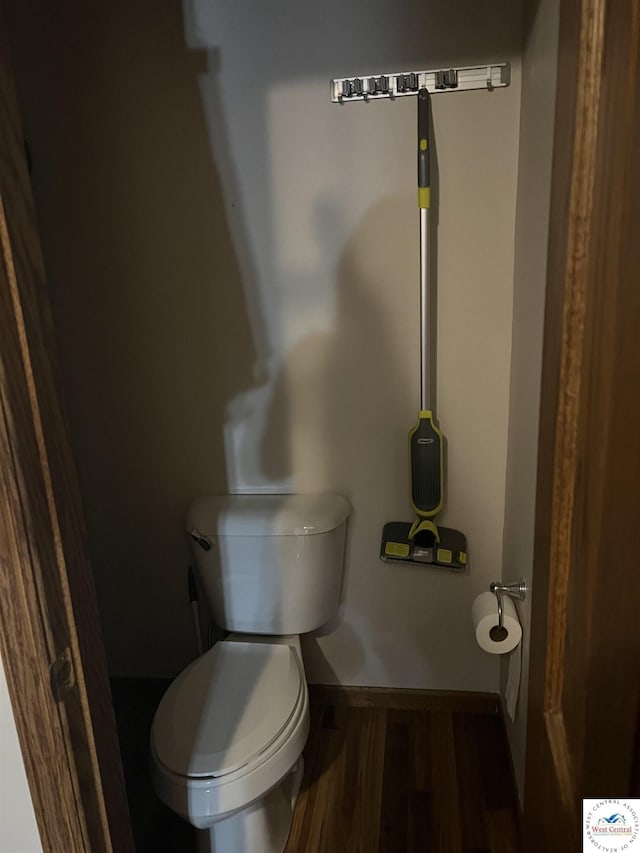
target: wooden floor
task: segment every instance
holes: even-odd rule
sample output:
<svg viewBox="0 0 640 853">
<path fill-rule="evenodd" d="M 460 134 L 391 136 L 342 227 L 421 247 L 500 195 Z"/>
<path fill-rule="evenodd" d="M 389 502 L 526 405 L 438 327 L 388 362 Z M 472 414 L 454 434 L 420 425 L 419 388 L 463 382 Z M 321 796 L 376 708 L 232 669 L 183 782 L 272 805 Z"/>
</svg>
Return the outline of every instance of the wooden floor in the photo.
<svg viewBox="0 0 640 853">
<path fill-rule="evenodd" d="M 317 702 L 312 704 L 310 736 L 305 751 L 305 775 L 285 853 L 466 853 L 517 853 L 520 849 L 518 814 L 502 721 L 497 713 L 463 713 L 447 710 L 424 711 L 374 707 L 347 707 Z"/>
<path fill-rule="evenodd" d="M 285 853 L 510 853 L 520 851 L 516 804 L 502 722 L 495 710 L 495 701 L 483 694 L 467 694 L 463 703 L 468 710 L 462 714 L 459 702 L 435 698 L 429 710 L 419 710 L 425 698 L 405 693 L 399 702 L 395 694 L 311 687 L 311 732 L 304 752 L 305 775 Z M 192 853 L 195 849 L 194 829 L 159 802 L 152 789 L 149 774 L 149 731 L 155 709 L 170 681 L 147 679 L 113 679 L 112 688 L 136 847 L 138 853 Z M 345 706 L 354 701 L 365 707 Z"/>
</svg>

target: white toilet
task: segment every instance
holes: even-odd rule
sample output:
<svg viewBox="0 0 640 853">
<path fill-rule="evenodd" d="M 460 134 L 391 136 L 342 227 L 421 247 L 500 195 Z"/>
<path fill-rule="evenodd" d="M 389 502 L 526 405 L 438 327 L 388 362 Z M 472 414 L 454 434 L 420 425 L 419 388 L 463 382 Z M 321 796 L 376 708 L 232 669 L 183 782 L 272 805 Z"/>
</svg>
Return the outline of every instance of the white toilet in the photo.
<svg viewBox="0 0 640 853">
<path fill-rule="evenodd" d="M 183 671 L 170 686 L 158 707 L 151 730 L 152 779 L 157 794 L 165 804 L 198 828 L 198 851 L 206 853 L 283 853 L 302 776 L 302 752 L 309 729 L 309 704 L 299 636 L 327 623 L 337 611 L 342 579 L 346 521 L 352 507 L 344 497 L 331 495 L 236 495 L 203 497 L 195 502 L 187 515 L 199 577 L 218 627 L 233 632 Z"/>
</svg>

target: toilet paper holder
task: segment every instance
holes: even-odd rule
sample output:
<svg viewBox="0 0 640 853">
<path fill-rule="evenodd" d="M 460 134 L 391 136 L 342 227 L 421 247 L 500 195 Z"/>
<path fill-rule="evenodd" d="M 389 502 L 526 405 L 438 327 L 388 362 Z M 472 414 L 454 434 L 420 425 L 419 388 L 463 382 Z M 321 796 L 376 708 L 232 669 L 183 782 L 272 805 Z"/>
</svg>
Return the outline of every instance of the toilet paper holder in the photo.
<svg viewBox="0 0 640 853">
<path fill-rule="evenodd" d="M 498 624 L 491 629 L 490 634 L 491 639 L 497 642 L 504 640 L 508 634 L 508 632 L 503 623 L 503 607 L 502 596 L 505 595 L 511 598 L 519 600 L 525 600 L 528 589 L 525 578 L 517 581 L 505 584 L 498 582 L 492 582 L 489 587 L 490 591 L 496 595 L 498 606 Z"/>
</svg>

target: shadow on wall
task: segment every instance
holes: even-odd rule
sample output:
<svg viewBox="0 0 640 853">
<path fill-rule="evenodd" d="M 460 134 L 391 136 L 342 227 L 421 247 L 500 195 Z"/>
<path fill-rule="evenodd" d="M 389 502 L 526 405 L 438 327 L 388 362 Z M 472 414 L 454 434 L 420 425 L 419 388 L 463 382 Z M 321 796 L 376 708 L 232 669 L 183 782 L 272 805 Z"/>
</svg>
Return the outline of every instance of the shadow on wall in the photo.
<svg viewBox="0 0 640 853">
<path fill-rule="evenodd" d="M 87 518 L 90 546 L 112 674 L 166 675 L 176 673 L 194 654 L 186 590 L 187 543 L 182 528 L 187 504 L 202 491 L 227 492 L 225 451 L 222 432 L 227 402 L 254 383 L 255 346 L 244 295 L 243 279 L 233 245 L 198 88 L 202 56 L 185 47 L 180 5 L 120 2 L 97 7 L 74 1 L 54 10 L 41 2 L 12 8 L 12 23 L 20 46 L 17 61 L 26 128 L 34 162 L 33 179 L 61 349 L 67 401 Z"/>
<path fill-rule="evenodd" d="M 341 667 L 355 676 L 364 669 L 366 656 L 375 655 L 376 640 L 371 641 L 369 621 L 380 618 L 369 606 L 360 611 L 361 595 L 348 595 L 355 542 L 367 542 L 355 560 L 377 565 L 380 533 L 381 489 L 390 486 L 393 493 L 407 491 L 406 429 L 397 430 L 397 411 L 405 409 L 408 398 L 417 400 L 416 375 L 407 375 L 406 366 L 395 343 L 401 336 L 415 339 L 418 354 L 418 285 L 415 276 L 407 280 L 406 258 L 415 258 L 416 229 L 407 229 L 407 211 L 412 211 L 413 194 L 385 199 L 372 207 L 350 236 L 336 270 L 337 290 L 334 332 L 309 334 L 292 347 L 283 361 L 269 405 L 264 435 L 261 444 L 261 463 L 265 477 L 277 482 L 292 477 L 298 491 L 337 491 L 351 498 L 359 497 L 349 520 L 341 614 L 313 635 L 304 638 L 305 661 L 314 681 L 321 683 L 340 682 L 318 638 L 341 628 Z M 314 210 L 315 235 L 319 243 L 331 247 L 343 227 L 340 211 L 331 200 L 322 199 Z M 352 599 L 349 614 L 345 614 L 344 598 Z M 405 311 L 397 312 L 398 300 L 407 302 Z"/>
<path fill-rule="evenodd" d="M 396 437 L 385 432 L 385 410 L 393 411 L 406 405 L 408 378 L 397 361 L 393 313 L 387 309 L 394 292 L 406 293 L 405 283 L 395 281 L 394 256 L 406 257 L 414 241 L 404 228 L 409 198 L 386 199 L 370 209 L 348 242 L 337 269 L 337 297 L 334 332 L 309 334 L 294 345 L 284 358 L 269 406 L 266 427 L 261 447 L 262 470 L 270 480 L 287 479 L 297 473 L 296 487 L 303 491 L 337 488 L 349 496 L 354 489 L 376 485 L 378 468 Z M 328 200 L 316 206 L 315 217 L 317 241 L 334 245 L 334 234 L 342 229 L 340 214 Z M 416 303 L 402 316 L 403 333 L 413 335 L 417 332 Z M 371 462 L 364 472 L 361 461 L 364 456 Z"/>
<path fill-rule="evenodd" d="M 396 419 L 387 414 L 405 408 L 408 400 L 414 400 L 416 414 L 420 404 L 419 369 L 420 316 L 419 312 L 418 215 L 415 192 L 385 199 L 373 205 L 349 236 L 334 274 L 337 295 L 332 333 L 317 332 L 300 339 L 287 353 L 280 366 L 269 403 L 260 452 L 261 470 L 269 481 L 293 480 L 300 491 L 339 490 L 350 497 L 356 489 L 376 486 L 376 471 L 392 447 L 400 446 L 405 462 L 400 475 L 407 477 L 406 434 L 396 435 Z M 317 198 L 312 216 L 313 229 L 319 252 L 332 256 L 347 228 L 339 204 L 331 197 Z M 432 353 L 437 353 L 437 256 L 438 204 L 430 210 L 430 272 L 432 279 L 429 308 Z M 398 335 L 415 341 L 415 359 L 412 374 L 408 376 L 398 350 Z M 431 126 L 431 169 L 433 196 L 437 201 L 439 185 L 436 136 Z M 428 359 L 434 408 L 437 391 L 436 359 Z M 412 141 L 402 139 L 408 160 L 414 152 Z M 366 475 L 362 477 L 362 457 L 371 460 Z M 405 305 L 398 313 L 398 303 Z M 389 430 L 380 429 L 387 422 Z"/>
<path fill-rule="evenodd" d="M 13 1 L 11 14 L 17 35 L 19 71 L 46 262 L 52 281 L 68 401 L 111 672 L 117 675 L 174 675 L 194 654 L 186 595 L 186 566 L 190 558 L 182 526 L 186 508 L 195 495 L 238 487 L 342 492 L 358 499 L 350 527 L 348 560 L 355 566 L 376 558 L 383 512 L 406 513 L 406 432 L 417 407 L 417 354 L 398 356 L 390 342 L 417 339 L 417 315 L 396 308 L 417 296 L 417 238 L 415 224 L 413 109 L 401 103 L 343 110 L 328 103 L 326 81 L 333 75 L 398 66 L 500 60 L 513 56 L 514 11 L 509 1 L 447 5 L 413 0 L 400 11 L 389 2 L 349 4 L 215 0 L 185 0 L 185 11 L 197 16 L 199 50 L 186 46 L 181 3 L 118 0 L 105 6 Z M 410 127 L 406 177 L 402 154 L 379 168 L 381 151 L 391 151 L 404 127 Z M 363 606 L 363 621 L 379 623 L 388 591 L 383 578 L 378 601 Z M 359 593 L 371 584 L 362 569 Z M 384 106 L 396 111 L 385 126 Z"/>
<path fill-rule="evenodd" d="M 398 186 L 396 166 L 378 159 L 390 141 L 375 123 L 380 104 L 347 115 L 328 103 L 327 82 L 335 74 L 362 73 L 364 69 L 421 66 L 425 61 L 462 64 L 512 57 L 511 27 L 500 26 L 505 10 L 499 3 L 488 8 L 471 1 L 452 8 L 413 0 L 400 11 L 385 2 L 301 4 L 291 0 L 273 4 L 253 0 L 240 4 L 227 0 L 183 0 L 187 43 L 206 52 L 208 66 L 199 79 L 214 159 L 219 165 L 232 238 L 241 267 L 257 357 L 255 370 L 260 386 L 237 396 L 228 409 L 225 430 L 229 479 L 232 491 L 294 491 L 300 488 L 296 470 L 277 459 L 265 466 L 257 453 L 268 425 L 265 420 L 284 359 L 289 361 L 301 338 L 315 338 L 338 323 L 331 305 L 336 262 L 340 246 L 366 211 L 366 202 Z M 403 137 L 403 103 L 389 123 L 398 120 L 396 140 Z M 362 19 L 374 13 L 376 22 L 362 38 Z M 349 199 L 344 210 L 330 211 L 335 198 Z M 363 189 L 373 173 L 380 190 Z M 355 133 L 351 122 L 358 116 L 361 128 Z M 311 231 L 317 239 L 315 246 L 309 246 Z M 376 146 L 363 128 L 376 135 Z M 335 211 L 341 216 L 337 222 L 330 219 Z M 413 145 L 407 158 L 413 164 Z"/>
</svg>

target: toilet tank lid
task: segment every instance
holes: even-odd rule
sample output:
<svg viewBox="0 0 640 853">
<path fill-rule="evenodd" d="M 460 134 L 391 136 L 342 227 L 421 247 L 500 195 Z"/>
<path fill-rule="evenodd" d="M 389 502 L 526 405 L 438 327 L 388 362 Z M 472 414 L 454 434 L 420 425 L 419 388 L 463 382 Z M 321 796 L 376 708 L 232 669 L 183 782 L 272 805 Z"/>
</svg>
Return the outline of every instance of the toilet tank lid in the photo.
<svg viewBox="0 0 640 853">
<path fill-rule="evenodd" d="M 240 494 L 236 495 L 211 495 L 198 498 L 189 509 L 187 517 L 187 528 L 190 532 L 194 528 L 206 536 L 275 536 L 320 534 L 333 530 L 345 521 L 351 512 L 351 506 L 348 500 L 341 495 L 313 494 Z"/>
</svg>

